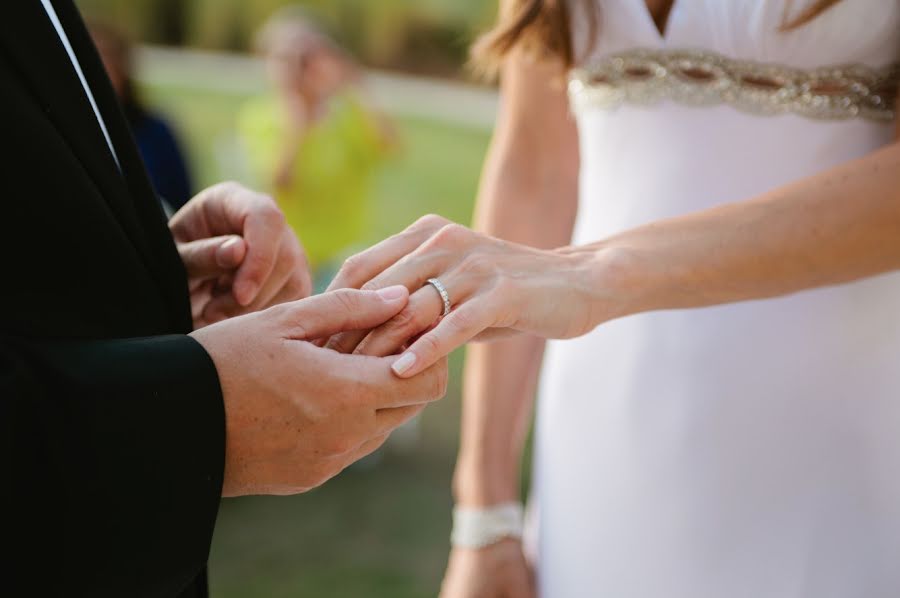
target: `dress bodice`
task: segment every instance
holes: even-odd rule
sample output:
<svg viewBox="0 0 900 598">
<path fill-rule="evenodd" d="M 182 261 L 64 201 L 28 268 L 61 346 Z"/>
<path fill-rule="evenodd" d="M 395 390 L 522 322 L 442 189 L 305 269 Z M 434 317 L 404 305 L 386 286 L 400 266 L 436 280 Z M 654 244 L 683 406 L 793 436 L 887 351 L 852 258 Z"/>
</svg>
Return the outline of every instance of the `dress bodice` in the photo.
<svg viewBox="0 0 900 598">
<path fill-rule="evenodd" d="M 664 34 L 660 34 L 644 0 L 596 0 L 595 5 L 600 17 L 596 40 L 587 60 L 635 48 L 666 49 L 701 49 L 713 51 L 735 59 L 777 64 L 804 69 L 849 64 L 883 67 L 900 59 L 900 0 L 842 0 L 806 24 L 790 31 L 782 31 L 782 25 L 805 8 L 810 0 L 676 0 L 669 15 Z M 578 47 L 586 48 L 586 19 L 575 2 L 574 21 Z"/>
</svg>

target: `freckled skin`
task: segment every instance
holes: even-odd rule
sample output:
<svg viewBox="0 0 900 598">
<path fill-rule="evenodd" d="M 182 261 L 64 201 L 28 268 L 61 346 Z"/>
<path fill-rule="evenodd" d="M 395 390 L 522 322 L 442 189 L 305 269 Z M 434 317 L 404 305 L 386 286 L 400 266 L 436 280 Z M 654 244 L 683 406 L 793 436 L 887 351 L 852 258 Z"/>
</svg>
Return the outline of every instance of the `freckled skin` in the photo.
<svg viewBox="0 0 900 598">
<path fill-rule="evenodd" d="M 351 463 L 379 448 L 391 431 L 419 413 L 429 403 L 446 393 L 446 360 L 412 380 L 401 380 L 390 373 L 391 360 L 342 354 L 315 346 L 310 340 L 346 329 L 370 328 L 382 324 L 405 306 L 409 293 L 389 290 L 387 296 L 377 292 L 339 291 L 221 322 L 194 332 L 192 336 L 205 347 L 216 365 L 225 401 L 226 417 L 226 463 L 224 496 L 255 494 L 293 494 L 306 491 L 325 482 Z"/>
</svg>

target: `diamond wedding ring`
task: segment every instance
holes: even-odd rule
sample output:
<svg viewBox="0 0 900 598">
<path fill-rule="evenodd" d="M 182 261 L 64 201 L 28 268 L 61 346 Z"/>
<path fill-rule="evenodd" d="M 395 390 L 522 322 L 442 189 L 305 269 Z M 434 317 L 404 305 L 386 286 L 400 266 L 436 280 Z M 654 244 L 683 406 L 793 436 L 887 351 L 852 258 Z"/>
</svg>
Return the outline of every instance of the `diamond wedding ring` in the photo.
<svg viewBox="0 0 900 598">
<path fill-rule="evenodd" d="M 451 311 L 452 306 L 449 294 L 446 288 L 440 280 L 436 278 L 432 278 L 427 281 L 426 285 L 432 286 L 439 294 L 443 302 L 443 312 L 442 317 L 446 317 Z"/>
</svg>

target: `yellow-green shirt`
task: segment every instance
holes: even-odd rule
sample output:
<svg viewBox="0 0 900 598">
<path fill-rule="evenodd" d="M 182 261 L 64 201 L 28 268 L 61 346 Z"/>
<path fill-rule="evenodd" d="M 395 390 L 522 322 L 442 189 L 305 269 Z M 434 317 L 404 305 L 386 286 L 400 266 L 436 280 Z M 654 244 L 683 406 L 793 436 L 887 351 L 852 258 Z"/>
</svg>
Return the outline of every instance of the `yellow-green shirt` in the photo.
<svg viewBox="0 0 900 598">
<path fill-rule="evenodd" d="M 374 171 L 387 153 L 387 148 L 372 117 L 352 94 L 346 92 L 332 100 L 326 115 L 311 125 L 302 141 L 291 183 L 285 188 L 270 190 L 301 240 L 314 267 L 339 257 L 342 252 L 361 239 L 368 221 L 368 208 Z M 271 183 L 283 148 L 284 114 L 273 98 L 260 98 L 247 104 L 240 114 L 238 126 L 240 136 L 249 154 L 249 162 L 260 180 Z"/>
</svg>

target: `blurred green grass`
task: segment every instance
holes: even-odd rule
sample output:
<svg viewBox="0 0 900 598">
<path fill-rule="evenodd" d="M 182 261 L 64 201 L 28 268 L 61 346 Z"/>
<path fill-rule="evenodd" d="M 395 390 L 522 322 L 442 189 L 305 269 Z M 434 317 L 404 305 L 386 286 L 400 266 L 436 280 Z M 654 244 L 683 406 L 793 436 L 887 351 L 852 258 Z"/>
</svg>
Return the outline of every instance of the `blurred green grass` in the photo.
<svg viewBox="0 0 900 598">
<path fill-rule="evenodd" d="M 353 467 L 320 489 L 297 497 L 259 497 L 225 500 L 221 508 L 210 561 L 212 596 L 219 598 L 427 597 L 436 595 L 446 561 L 450 520 L 450 483 L 458 435 L 460 354 L 453 355 L 451 386 L 447 399 L 424 413 L 414 443 L 402 451 L 389 445 L 379 458 Z M 403 145 L 400 154 L 387 165 L 375 189 L 372 227 L 365 242 L 372 243 L 400 230 L 423 214 L 438 213 L 465 224 L 469 221 L 481 166 L 490 132 L 431 121 L 397 117 Z M 198 188 L 230 177 L 217 157 L 216 146 L 229 143 L 236 112 L 247 97 L 157 84 L 142 90 L 150 104 L 163 110 L 176 124 L 188 149 Z"/>
</svg>

